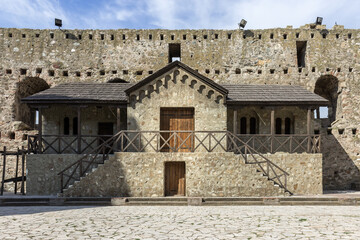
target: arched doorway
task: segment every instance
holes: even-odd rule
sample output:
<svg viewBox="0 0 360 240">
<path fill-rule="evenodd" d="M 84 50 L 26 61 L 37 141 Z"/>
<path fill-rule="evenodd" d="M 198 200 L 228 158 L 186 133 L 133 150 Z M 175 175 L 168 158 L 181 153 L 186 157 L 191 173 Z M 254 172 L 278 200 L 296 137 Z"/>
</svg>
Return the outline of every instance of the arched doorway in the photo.
<svg viewBox="0 0 360 240">
<path fill-rule="evenodd" d="M 26 78 L 17 84 L 16 93 L 15 92 L 14 113 L 14 119 L 17 121 L 21 121 L 26 124 L 32 128 L 34 127 L 35 122 L 35 118 L 34 114 L 26 104 L 22 103 L 21 104 L 21 99 L 29 96 L 49 88 L 49 86 L 46 81 L 38 77 L 26 77 Z"/>
<path fill-rule="evenodd" d="M 328 117 L 330 121 L 330 123 L 334 121 L 335 121 L 336 117 L 337 106 L 338 94 L 338 80 L 335 76 L 331 75 L 326 75 L 322 76 L 316 81 L 315 88 L 314 92 L 328 100 L 329 100 L 330 104 L 328 110 Z"/>
</svg>

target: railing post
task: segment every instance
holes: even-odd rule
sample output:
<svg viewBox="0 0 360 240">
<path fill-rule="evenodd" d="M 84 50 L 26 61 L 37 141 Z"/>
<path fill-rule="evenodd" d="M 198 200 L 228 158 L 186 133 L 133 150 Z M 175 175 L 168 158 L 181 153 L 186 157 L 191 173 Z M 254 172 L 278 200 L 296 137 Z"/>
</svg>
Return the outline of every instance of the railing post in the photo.
<svg viewBox="0 0 360 240">
<path fill-rule="evenodd" d="M 2 175 L 1 188 L 0 195 L 3 195 L 4 189 L 5 174 L 6 170 L 6 146 L 4 146 L 3 151 L 3 168 Z"/>
<path fill-rule="evenodd" d="M 293 153 L 292 150 L 292 144 L 293 138 L 290 134 L 289 138 L 291 139 L 289 139 L 290 143 L 289 142 L 290 147 L 289 152 L 292 153 Z"/>
<path fill-rule="evenodd" d="M 27 150 L 28 148 L 28 153 L 30 153 L 30 135 L 28 135 L 27 138 L 27 148 L 28 146 Z"/>
<path fill-rule="evenodd" d="M 22 183 L 21 184 L 21 191 L 22 195 L 25 195 L 25 190 L 24 186 L 25 180 L 25 150 L 23 145 L 22 148 L 22 173 L 21 177 L 22 175 L 21 179 Z"/>
<path fill-rule="evenodd" d="M 121 152 L 124 152 L 124 134 L 126 133 L 122 132 L 121 135 Z"/>
<path fill-rule="evenodd" d="M 105 161 L 105 147 L 103 144 L 102 149 L 102 163 L 106 162 Z"/>
<path fill-rule="evenodd" d="M 212 150 L 211 145 L 211 141 L 212 133 L 210 133 L 212 132 L 208 133 L 209 139 L 209 152 L 213 152 L 212 151 L 211 148 Z"/>
<path fill-rule="evenodd" d="M 83 173 L 82 164 L 82 159 L 81 157 L 79 164 L 79 169 L 80 173 L 79 177 L 82 177 Z"/>
<path fill-rule="evenodd" d="M 38 111 L 39 118 L 38 121 L 39 125 L 38 134 L 39 139 L 37 140 L 39 140 L 38 143 L 39 145 L 38 146 L 40 155 L 42 152 L 42 108 L 39 108 Z"/>
<path fill-rule="evenodd" d="M 271 110 L 271 144 L 270 149 L 272 154 L 274 153 L 273 150 L 274 150 L 273 147 L 274 140 L 275 128 L 275 111 L 273 107 Z"/>
<path fill-rule="evenodd" d="M 81 152 L 81 108 L 82 107 L 78 106 L 77 111 L 77 126 L 78 124 L 77 129 L 78 127 L 77 132 L 77 146 L 78 154 L 81 154 L 82 150 Z"/>
<path fill-rule="evenodd" d="M 63 193 L 63 187 L 64 189 L 63 182 L 63 173 L 61 173 L 60 176 L 60 181 L 61 187 L 60 192 Z"/>
<path fill-rule="evenodd" d="M 247 156 L 248 152 L 248 150 L 247 145 L 244 145 L 245 150 L 244 148 L 245 152 L 244 150 L 245 162 L 246 164 L 248 161 L 247 162 L 248 158 L 248 154 Z M 239 154 L 241 154 L 240 152 Z"/>
<path fill-rule="evenodd" d="M 16 164 L 15 173 L 15 177 L 14 184 L 15 182 L 14 190 L 14 194 L 17 194 L 17 184 L 18 186 L 17 182 L 18 172 L 19 156 L 19 152 L 20 150 L 21 149 L 17 148 L 16 159 Z"/>
<path fill-rule="evenodd" d="M 307 153 L 310 153 L 311 151 L 311 138 L 310 134 L 311 128 L 311 115 L 312 111 L 311 108 L 308 108 L 307 113 L 307 136 L 308 140 L 307 143 Z"/>
</svg>

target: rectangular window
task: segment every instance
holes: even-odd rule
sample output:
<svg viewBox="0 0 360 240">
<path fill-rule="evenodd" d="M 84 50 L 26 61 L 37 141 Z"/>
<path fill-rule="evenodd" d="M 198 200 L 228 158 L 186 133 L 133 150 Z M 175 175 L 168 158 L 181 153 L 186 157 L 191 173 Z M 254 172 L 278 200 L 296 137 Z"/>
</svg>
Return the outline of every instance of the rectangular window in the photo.
<svg viewBox="0 0 360 240">
<path fill-rule="evenodd" d="M 306 49 L 307 41 L 297 41 L 296 43 L 297 53 L 297 57 L 298 67 L 305 67 L 305 61 Z"/>
<path fill-rule="evenodd" d="M 181 59 L 181 51 L 180 44 L 176 43 L 178 44 L 169 44 L 169 63 L 173 62 L 174 61 L 180 61 Z"/>
</svg>

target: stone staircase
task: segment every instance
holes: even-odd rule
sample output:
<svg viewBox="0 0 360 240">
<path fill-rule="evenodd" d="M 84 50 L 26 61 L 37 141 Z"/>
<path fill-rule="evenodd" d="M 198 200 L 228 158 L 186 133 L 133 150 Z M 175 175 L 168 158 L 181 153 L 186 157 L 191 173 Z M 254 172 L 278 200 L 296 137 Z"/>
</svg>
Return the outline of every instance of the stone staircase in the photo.
<svg viewBox="0 0 360 240">
<path fill-rule="evenodd" d="M 124 131 L 120 131 L 101 145 L 90 154 L 85 155 L 76 162 L 69 166 L 59 173 L 61 179 L 62 193 L 58 196 L 86 196 L 90 197 L 101 196 L 117 196 L 125 192 L 118 188 L 113 190 L 114 186 L 119 186 L 118 182 L 124 180 L 124 173 L 116 172 L 116 168 L 121 168 L 121 163 L 116 163 L 114 155 L 109 153 L 116 150 L 111 148 L 118 145 L 118 140 L 122 137 L 126 136 Z M 212 154 L 231 154 L 226 157 L 233 158 L 237 158 L 236 161 L 242 164 L 237 175 L 242 178 L 242 173 L 240 170 L 244 170 L 246 176 L 248 181 L 242 181 L 239 185 L 240 188 L 246 185 L 255 191 L 250 191 L 246 194 L 253 194 L 253 196 L 281 196 L 293 194 L 287 189 L 286 180 L 288 175 L 285 171 L 242 141 L 237 136 L 230 132 L 224 132 L 223 134 L 230 139 L 230 147 L 227 147 L 227 152 L 212 152 L 214 148 L 209 148 L 207 153 Z M 136 148 L 139 152 L 129 152 L 137 155 L 131 156 L 137 159 L 141 154 L 145 154 L 149 152 L 141 152 L 141 148 Z M 247 196 L 239 192 L 236 196 Z M 108 153 L 104 153 L 104 149 L 108 149 Z M 164 153 L 158 152 L 154 152 L 159 155 Z M 109 173 L 115 169 L 115 173 Z M 78 171 L 79 175 L 73 175 Z M 68 179 L 64 181 L 64 175 Z M 182 153 L 172 153 L 176 155 Z M 187 153 L 191 155 L 197 153 Z M 163 194 L 156 193 L 158 196 Z M 222 143 L 219 140 L 217 144 Z M 69 170 L 69 173 L 64 172 Z M 125 154 L 126 152 L 120 152 Z"/>
<path fill-rule="evenodd" d="M 81 176 L 80 181 L 76 181 L 63 190 L 63 193 L 58 195 L 60 197 L 90 197 L 121 196 L 121 191 L 122 185 L 117 185 L 116 181 L 125 181 L 124 173 L 110 172 L 115 170 L 119 164 L 114 154 L 102 164 L 98 164 L 97 167 L 94 167 L 82 177 Z M 245 164 L 241 155 L 226 153 L 236 159 L 239 163 L 239 177 L 245 175 L 246 177 L 241 182 L 246 181 L 246 186 L 238 186 L 244 188 L 243 192 L 239 192 L 239 196 L 290 196 L 290 193 L 288 192 L 273 181 L 269 180 L 267 176 L 263 172 L 259 170 L 256 164 Z M 110 176 L 108 175 L 114 175 L 114 178 Z M 105 175 L 107 178 L 103 179 Z M 109 193 L 113 193 L 110 196 Z"/>
</svg>

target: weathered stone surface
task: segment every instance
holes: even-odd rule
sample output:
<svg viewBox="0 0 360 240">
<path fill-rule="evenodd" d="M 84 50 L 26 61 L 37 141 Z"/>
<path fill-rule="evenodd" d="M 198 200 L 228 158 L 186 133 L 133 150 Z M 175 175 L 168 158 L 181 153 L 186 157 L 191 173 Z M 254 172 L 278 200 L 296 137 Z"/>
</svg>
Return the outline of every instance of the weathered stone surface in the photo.
<svg viewBox="0 0 360 240">
<path fill-rule="evenodd" d="M 346 29 L 342 26 L 335 26 L 323 37 L 326 26 L 315 26 L 307 25 L 298 29 L 282 28 L 259 30 L 251 30 L 244 35 L 244 30 L 129 30 L 125 29 L 113 30 L 66 30 L 74 37 L 68 38 L 61 30 L 15 29 L 0 29 L 0 78 L 1 82 L 0 95 L 0 115 L 1 146 L 5 145 L 12 149 L 27 143 L 22 136 L 32 133 L 28 131 L 15 131 L 15 139 L 8 138 L 15 118 L 14 104 L 19 83 L 27 76 L 38 76 L 43 79 L 51 86 L 67 82 L 105 82 L 114 78 L 119 78 L 132 82 L 137 82 L 168 63 L 168 43 L 181 43 L 181 61 L 208 77 L 219 83 L 266 84 L 288 84 L 299 85 L 313 92 L 318 79 L 323 76 L 334 76 L 339 86 L 336 92 L 336 119 L 332 124 L 332 134 L 324 138 L 323 147 L 323 171 L 324 189 L 359 189 L 360 174 L 359 145 L 360 100 L 359 75 L 360 64 L 357 60 L 359 54 L 360 30 Z M 299 69 L 297 64 L 296 41 L 307 41 L 305 67 Z M 327 124 L 319 130 L 326 135 Z M 343 135 L 337 132 L 344 128 Z M 103 33 L 105 40 L 100 40 Z M 148 35 L 152 35 L 151 41 Z M 88 38 L 91 33 L 92 39 Z"/>
<path fill-rule="evenodd" d="M 276 186 L 259 172 L 255 165 L 245 164 L 240 154 L 220 153 L 117 153 L 94 171 L 68 189 L 64 190 L 64 196 L 109 196 L 132 197 L 153 197 L 164 196 L 164 164 L 168 161 L 184 161 L 186 168 L 186 197 L 224 197 L 247 196 L 273 196 L 284 195 L 283 190 Z M 296 194 L 314 195 L 322 193 L 321 163 L 321 154 L 286 154 L 281 153 L 267 156 L 271 160 L 289 173 L 288 188 Z M 52 155 L 47 155 L 48 158 L 57 159 Z M 41 166 L 36 166 L 41 169 Z"/>
</svg>

